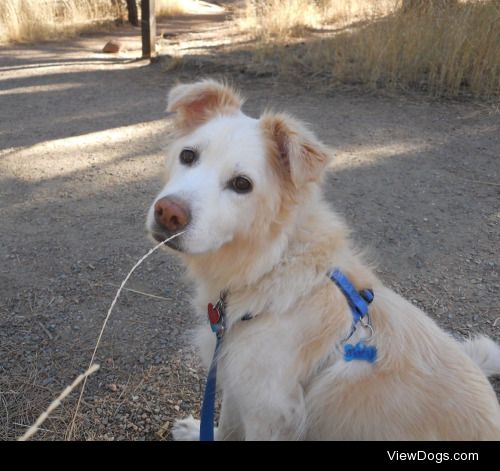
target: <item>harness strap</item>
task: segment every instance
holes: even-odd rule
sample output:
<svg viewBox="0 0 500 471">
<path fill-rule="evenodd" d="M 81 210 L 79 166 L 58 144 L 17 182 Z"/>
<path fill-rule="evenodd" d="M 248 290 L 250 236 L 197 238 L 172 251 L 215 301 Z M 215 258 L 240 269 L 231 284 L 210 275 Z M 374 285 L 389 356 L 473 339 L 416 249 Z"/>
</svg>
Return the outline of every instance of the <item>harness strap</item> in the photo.
<svg viewBox="0 0 500 471">
<path fill-rule="evenodd" d="M 356 324 L 364 317 L 368 314 L 368 307 L 374 298 L 373 290 L 367 289 L 358 292 L 356 289 L 347 277 L 339 270 L 335 269 L 328 274 L 330 278 L 339 288 L 344 295 L 351 309 L 354 324 Z"/>
</svg>

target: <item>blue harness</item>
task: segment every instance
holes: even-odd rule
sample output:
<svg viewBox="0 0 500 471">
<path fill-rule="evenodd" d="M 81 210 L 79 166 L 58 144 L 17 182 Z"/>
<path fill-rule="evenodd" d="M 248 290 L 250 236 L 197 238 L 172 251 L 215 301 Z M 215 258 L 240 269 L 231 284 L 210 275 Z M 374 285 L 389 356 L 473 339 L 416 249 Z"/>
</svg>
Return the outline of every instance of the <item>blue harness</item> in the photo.
<svg viewBox="0 0 500 471">
<path fill-rule="evenodd" d="M 367 345 L 364 338 L 354 345 L 346 343 L 353 335 L 360 324 L 371 331 L 370 338 L 373 333 L 373 330 L 369 316 L 369 304 L 374 300 L 374 292 L 370 289 L 366 289 L 358 292 L 346 276 L 339 270 L 337 269 L 332 271 L 328 274 L 329 278 L 336 284 L 344 295 L 350 307 L 353 320 L 350 333 L 342 343 L 344 348 L 343 354 L 345 361 L 360 360 L 368 361 L 370 363 L 374 363 L 377 356 L 377 350 L 375 346 Z"/>
<path fill-rule="evenodd" d="M 336 284 L 345 297 L 350 307 L 353 320 L 350 333 L 342 342 L 344 349 L 343 356 L 345 361 L 362 360 L 371 363 L 375 362 L 377 355 L 377 350 L 375 346 L 366 345 L 365 340 L 361 340 L 354 345 L 347 343 L 357 329 L 360 324 L 373 332 L 368 312 L 368 307 L 375 297 L 371 289 L 366 289 L 358 292 L 346 276 L 340 270 L 336 269 L 328 273 L 328 277 Z M 214 441 L 214 426 L 216 385 L 217 359 L 225 329 L 225 293 L 222 293 L 216 304 L 209 303 L 207 311 L 212 330 L 216 335 L 216 346 L 208 375 L 202 404 L 200 426 L 200 441 Z M 241 320 L 252 320 L 251 314 L 246 314 Z"/>
</svg>

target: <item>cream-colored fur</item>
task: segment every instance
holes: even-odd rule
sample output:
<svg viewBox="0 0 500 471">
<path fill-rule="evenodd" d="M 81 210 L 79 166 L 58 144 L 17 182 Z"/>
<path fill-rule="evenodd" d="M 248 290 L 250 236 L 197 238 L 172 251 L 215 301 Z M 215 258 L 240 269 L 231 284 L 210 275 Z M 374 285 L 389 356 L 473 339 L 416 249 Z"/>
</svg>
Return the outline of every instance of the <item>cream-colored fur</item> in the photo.
<svg viewBox="0 0 500 471">
<path fill-rule="evenodd" d="M 459 440 L 500 439 L 500 410 L 496 396 L 479 364 L 489 374 L 500 374 L 500 348 L 490 340 L 482 337 L 462 344 L 440 329 L 426 314 L 383 285 L 351 245 L 345 225 L 321 198 L 320 178 L 328 159 L 328 152 L 305 126 L 287 115 L 267 113 L 257 121 L 243 115 L 239 109 L 240 99 L 228 86 L 209 81 L 175 87 L 168 98 L 179 115 L 176 140 L 169 151 L 168 182 L 158 196 L 179 195 L 193 208 L 192 221 L 180 239 L 180 255 L 196 285 L 195 307 L 204 321 L 196 336 L 203 360 L 208 367 L 216 341 L 205 318 L 207 303 L 217 301 L 221 290 L 228 290 L 226 331 L 218 360 L 218 382 L 223 400 L 216 440 Z M 372 288 L 376 296 L 369 309 L 375 335 L 367 341 L 378 348 L 378 357 L 374 365 L 363 361 L 344 362 L 341 351 L 342 342 L 351 329 L 351 313 L 345 298 L 325 274 L 334 267 L 341 269 L 359 289 Z M 223 183 L 233 171 L 251 173 L 255 190 L 245 195 L 227 194 Z M 180 149 L 188 144 L 201 147 L 199 166 L 184 170 L 174 162 Z M 191 417 L 177 422 L 173 430 L 174 438 L 192 440 L 198 438 L 198 422 Z M 366 336 L 363 328 L 358 330 L 351 342 Z M 150 210 L 147 226 L 154 227 L 154 217 Z M 248 311 L 254 316 L 252 320 L 240 321 Z"/>
</svg>

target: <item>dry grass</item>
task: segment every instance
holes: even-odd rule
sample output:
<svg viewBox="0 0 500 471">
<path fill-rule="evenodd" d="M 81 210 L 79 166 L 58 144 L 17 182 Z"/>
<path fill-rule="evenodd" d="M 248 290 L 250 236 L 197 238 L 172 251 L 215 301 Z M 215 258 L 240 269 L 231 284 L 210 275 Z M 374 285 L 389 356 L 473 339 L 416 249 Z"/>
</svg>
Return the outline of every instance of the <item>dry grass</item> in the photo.
<svg viewBox="0 0 500 471">
<path fill-rule="evenodd" d="M 119 2 L 114 4 L 109 0 L 1 0 L 0 5 L 0 42 L 19 42 L 55 39 L 65 36 L 70 36 L 96 22 L 110 20 L 118 17 L 121 13 Z"/>
<path fill-rule="evenodd" d="M 99 22 L 108 21 L 126 17 L 126 8 L 124 0 L 0 0 L 0 43 L 22 42 L 48 40 L 71 36 Z M 216 5 L 199 0 L 155 0 L 156 16 L 170 16 L 188 14 L 220 13 L 224 10 Z M 140 17 L 140 2 L 136 0 L 138 5 L 138 12 Z"/>
<path fill-rule="evenodd" d="M 46 410 L 42 413 L 40 415 L 33 425 L 17 440 L 21 441 L 26 441 L 30 439 L 40 428 L 40 427 L 54 410 L 61 405 L 61 402 L 84 380 L 89 376 L 98 370 L 100 366 L 95 364 L 88 368 L 85 372 L 79 375 L 70 385 L 66 387 L 56 399 L 51 402 Z"/>
<path fill-rule="evenodd" d="M 83 378 L 83 383 L 80 394 L 70 426 L 67 432 L 67 437 L 68 441 L 72 437 L 74 430 L 79 408 L 83 397 L 87 378 L 93 366 L 96 354 L 102 338 L 105 329 L 114 307 L 125 285 L 137 267 L 141 265 L 146 258 L 147 258 L 169 241 L 183 234 L 186 231 L 182 231 L 167 238 L 163 241 L 157 244 L 138 260 L 130 270 L 117 291 L 106 316 L 98 336 L 97 340 L 90 362 L 88 369 Z M 73 390 L 73 385 L 71 385 L 69 390 Z M 73 384 L 78 384 L 76 379 Z M 65 391 L 59 396 L 62 397 Z M 36 428 L 36 423 L 32 426 Z M 51 410 L 49 406 L 48 413 Z"/>
<path fill-rule="evenodd" d="M 278 54 L 282 73 L 293 73 L 294 68 L 314 76 L 326 78 L 329 82 L 360 83 L 376 88 L 382 87 L 425 90 L 434 95 L 456 96 L 465 93 L 480 97 L 491 97 L 500 95 L 500 3 L 496 0 L 459 1 L 428 0 L 423 8 L 413 9 L 403 8 L 403 2 L 394 0 L 381 1 L 365 0 L 340 1 L 326 0 L 311 2 L 304 0 L 264 0 L 248 2 L 239 25 L 252 33 L 266 56 Z M 299 39 L 306 39 L 304 46 L 294 45 Z"/>
<path fill-rule="evenodd" d="M 185 0 L 156 0 L 155 4 L 156 12 L 157 16 L 169 16 L 180 15 L 188 13 L 187 6 L 190 2 Z"/>
<path fill-rule="evenodd" d="M 244 29 L 253 31 L 256 37 L 265 42 L 284 42 L 301 35 L 312 29 L 316 29 L 328 24 L 333 24 L 341 26 L 363 19 L 372 18 L 389 12 L 394 8 L 395 0 L 319 0 L 315 1 L 305 0 L 247 0 L 245 7 L 239 18 L 239 24 Z"/>
<path fill-rule="evenodd" d="M 223 9 L 214 4 L 210 4 L 201 0 L 156 0 L 155 5 L 157 16 L 170 16 L 190 14 L 216 13 L 224 10 Z"/>
</svg>

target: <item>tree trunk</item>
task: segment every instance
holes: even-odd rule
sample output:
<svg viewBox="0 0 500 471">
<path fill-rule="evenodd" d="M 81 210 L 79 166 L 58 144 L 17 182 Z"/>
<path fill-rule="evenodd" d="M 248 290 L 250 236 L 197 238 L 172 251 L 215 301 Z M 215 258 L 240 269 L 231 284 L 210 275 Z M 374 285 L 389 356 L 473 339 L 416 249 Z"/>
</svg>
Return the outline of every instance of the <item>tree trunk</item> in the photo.
<svg viewBox="0 0 500 471">
<path fill-rule="evenodd" d="M 139 26 L 138 13 L 137 5 L 136 0 L 126 0 L 128 13 L 128 21 L 134 26 Z"/>
</svg>

